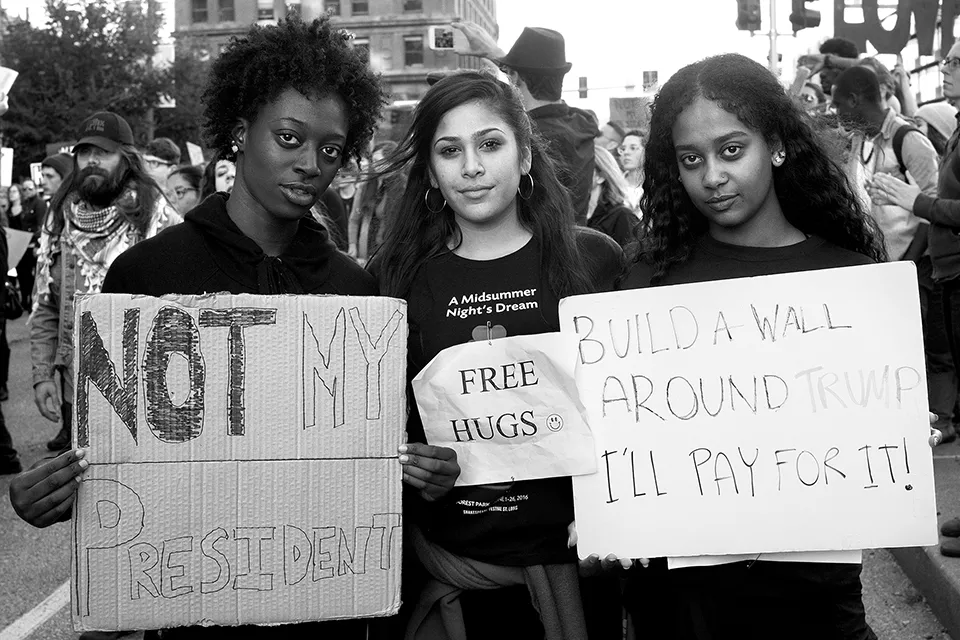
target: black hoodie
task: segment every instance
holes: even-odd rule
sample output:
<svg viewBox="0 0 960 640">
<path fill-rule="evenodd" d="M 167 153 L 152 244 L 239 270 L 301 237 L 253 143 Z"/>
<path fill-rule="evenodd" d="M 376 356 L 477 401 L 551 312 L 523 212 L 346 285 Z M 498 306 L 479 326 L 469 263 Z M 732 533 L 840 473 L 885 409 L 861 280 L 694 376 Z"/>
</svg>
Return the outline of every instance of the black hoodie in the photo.
<svg viewBox="0 0 960 640">
<path fill-rule="evenodd" d="M 255 242 L 243 234 L 226 213 L 226 195 L 217 193 L 210 196 L 185 215 L 184 222 L 169 228 L 152 238 L 136 244 L 115 260 L 104 281 L 103 292 L 151 295 L 218 293 L 378 295 L 376 280 L 330 242 L 326 230 L 308 215 L 303 218 L 292 243 L 280 257 L 266 256 Z"/>
</svg>

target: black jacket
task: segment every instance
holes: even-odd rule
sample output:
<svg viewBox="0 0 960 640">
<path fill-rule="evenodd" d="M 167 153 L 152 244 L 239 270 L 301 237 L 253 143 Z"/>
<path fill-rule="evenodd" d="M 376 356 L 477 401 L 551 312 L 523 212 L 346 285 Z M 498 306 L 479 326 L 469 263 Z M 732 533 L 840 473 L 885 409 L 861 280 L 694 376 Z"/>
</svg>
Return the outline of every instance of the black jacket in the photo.
<svg viewBox="0 0 960 640">
<path fill-rule="evenodd" d="M 586 226 L 601 232 L 609 236 L 618 243 L 621 247 L 625 247 L 634 240 L 633 232 L 639 221 L 638 217 L 631 209 L 624 205 L 617 205 L 611 206 L 602 202 L 598 202 L 593 214 L 588 220 Z"/>
<path fill-rule="evenodd" d="M 255 242 L 243 234 L 226 213 L 226 198 L 221 194 L 213 194 L 185 215 L 184 222 L 130 248 L 115 260 L 104 281 L 103 293 L 127 293 L 160 296 L 166 294 L 238 293 L 272 294 L 288 293 L 358 295 L 377 295 L 376 281 L 347 256 L 339 252 L 329 240 L 326 230 L 309 216 L 303 218 L 293 242 L 283 255 L 276 258 L 266 256 Z"/>
<path fill-rule="evenodd" d="M 548 145 L 548 150 L 558 165 L 560 181 L 570 190 L 577 223 L 583 225 L 586 219 L 594 168 L 594 139 L 599 132 L 596 121 L 586 112 L 562 103 L 541 106 L 529 111 L 529 115 Z"/>
</svg>

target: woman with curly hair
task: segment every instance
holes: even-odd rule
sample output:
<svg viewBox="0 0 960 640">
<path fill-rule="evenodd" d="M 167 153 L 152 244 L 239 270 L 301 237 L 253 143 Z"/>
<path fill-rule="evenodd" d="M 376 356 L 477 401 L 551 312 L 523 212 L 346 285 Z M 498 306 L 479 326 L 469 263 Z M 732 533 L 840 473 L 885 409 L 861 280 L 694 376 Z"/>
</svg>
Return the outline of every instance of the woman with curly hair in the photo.
<svg viewBox="0 0 960 640">
<path fill-rule="evenodd" d="M 212 293 L 376 295 L 376 281 L 330 243 L 324 228 L 308 214 L 347 157 L 358 156 L 371 136 L 385 98 L 379 81 L 350 45 L 347 33 L 333 29 L 326 17 L 307 24 L 296 16 L 272 26 L 255 26 L 243 37 L 232 40 L 214 63 L 204 95 L 207 142 L 223 156 L 237 163 L 236 181 L 228 200 L 225 193 L 214 193 L 187 214 L 184 222 L 120 255 L 106 275 L 103 292 L 152 295 Z M 80 450 L 72 450 L 19 476 L 11 485 L 11 500 L 19 516 L 38 527 L 69 517 L 78 477 L 85 467 Z M 366 623 L 359 621 L 289 625 L 277 633 L 286 638 L 366 638 Z M 176 628 L 146 635 L 170 639 L 240 637 L 265 632 L 252 629 Z"/>
<path fill-rule="evenodd" d="M 383 243 L 370 268 L 378 274 L 382 293 L 409 301 L 409 375 L 411 379 L 443 349 L 476 340 L 559 331 L 558 304 L 563 296 L 612 289 L 621 264 L 621 249 L 604 234 L 575 226 L 571 201 L 515 90 L 486 73 L 468 71 L 444 77 L 429 90 L 418 105 L 408 135 L 388 161 L 388 170 L 410 169 L 403 199 L 388 212 Z M 583 637 L 584 621 L 577 576 L 576 552 L 568 546 L 568 527 L 573 519 L 571 478 L 563 477 L 452 488 L 460 471 L 454 450 L 426 444 L 422 420 L 414 404 L 410 413 L 403 479 L 412 489 L 405 497 L 404 515 L 413 526 L 409 538 L 428 574 L 407 631 L 407 638 L 512 637 Z M 619 598 L 615 596 L 596 598 L 615 609 L 611 615 L 598 617 L 597 624 L 608 628 L 590 637 L 619 637 Z M 404 573 L 405 589 L 414 587 L 412 573 Z M 596 597 L 606 583 L 587 588 Z M 541 615 L 530 601 L 535 592 Z M 509 305 L 483 300 L 511 300 Z M 479 571 L 487 581 L 475 581 Z"/>
<path fill-rule="evenodd" d="M 681 69 L 664 85 L 653 105 L 646 155 L 643 206 L 647 222 L 638 251 L 625 277 L 624 288 L 670 285 L 884 262 L 884 248 L 875 226 L 852 191 L 842 171 L 821 148 L 805 117 L 769 70 L 742 55 L 730 54 L 709 58 Z M 851 640 L 875 638 L 865 619 L 861 597 L 860 564 L 785 562 L 759 561 L 670 571 L 677 605 L 675 635 L 682 638 L 823 638 Z"/>
</svg>

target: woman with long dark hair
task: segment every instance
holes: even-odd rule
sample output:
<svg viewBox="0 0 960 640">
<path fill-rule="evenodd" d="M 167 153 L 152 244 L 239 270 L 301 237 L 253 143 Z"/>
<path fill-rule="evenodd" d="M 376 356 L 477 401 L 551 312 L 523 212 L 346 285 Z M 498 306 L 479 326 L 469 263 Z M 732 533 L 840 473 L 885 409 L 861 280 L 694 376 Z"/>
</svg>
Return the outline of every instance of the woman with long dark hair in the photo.
<svg viewBox="0 0 960 640">
<path fill-rule="evenodd" d="M 618 245 L 602 234 L 574 226 L 571 200 L 557 179 L 557 172 L 514 89 L 483 72 L 460 72 L 438 81 L 419 102 L 409 134 L 388 162 L 388 170 L 409 170 L 407 186 L 400 202 L 389 211 L 384 241 L 372 264 L 383 294 L 408 300 L 410 317 L 409 375 L 412 379 L 442 349 L 474 340 L 558 331 L 558 300 L 564 296 L 612 289 L 622 259 Z M 567 477 L 452 488 L 460 470 L 452 449 L 426 445 L 421 418 L 413 405 L 408 425 L 408 443 L 401 459 L 405 481 L 412 489 L 405 503 L 414 547 L 429 576 L 428 588 L 423 588 L 407 637 L 425 639 L 431 620 L 440 617 L 446 637 L 491 637 L 500 632 L 516 637 L 556 637 L 560 625 L 583 629 L 575 552 L 568 547 L 568 527 L 573 520 L 571 480 Z M 551 571 L 559 592 L 536 591 L 538 598 L 555 598 L 561 618 L 538 616 L 522 577 Z M 491 589 L 442 569 L 453 567 L 468 573 L 480 566 L 493 569 L 495 585 L 521 585 Z M 444 606 L 432 597 L 445 590 L 464 591 L 455 602 L 440 599 L 461 615 L 438 612 Z M 511 305 L 487 304 L 484 300 L 510 299 Z M 619 628 L 615 613 L 604 621 Z M 618 610 L 619 597 L 604 600 Z M 416 586 L 409 572 L 404 575 L 408 587 Z"/>
<path fill-rule="evenodd" d="M 807 120 L 773 75 L 762 66 L 739 54 L 712 57 L 679 70 L 663 87 L 653 105 L 646 153 L 643 206 L 646 221 L 639 248 L 625 276 L 624 289 L 669 285 L 884 262 L 885 252 L 878 230 L 854 194 L 840 167 L 825 154 Z M 876 638 L 864 619 L 859 564 L 760 561 L 670 571 L 675 600 L 672 634 L 682 638 L 813 638 L 857 640 Z"/>
</svg>

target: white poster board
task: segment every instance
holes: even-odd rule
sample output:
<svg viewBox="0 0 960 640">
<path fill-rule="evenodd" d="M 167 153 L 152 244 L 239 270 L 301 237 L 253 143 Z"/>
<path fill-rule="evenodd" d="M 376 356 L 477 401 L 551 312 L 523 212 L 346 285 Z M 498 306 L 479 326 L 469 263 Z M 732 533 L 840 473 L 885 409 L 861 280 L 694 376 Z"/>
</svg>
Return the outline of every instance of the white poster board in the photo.
<svg viewBox="0 0 960 640">
<path fill-rule="evenodd" d="M 89 467 L 81 482 L 73 519 L 72 616 L 76 630 L 154 629 L 197 624 L 239 625 L 390 615 L 400 606 L 401 525 L 401 468 L 395 456 L 405 434 L 406 303 L 392 298 L 220 295 L 197 297 L 81 296 L 77 299 L 75 445 L 88 448 Z"/>
<path fill-rule="evenodd" d="M 6 235 L 8 246 L 8 269 L 15 268 L 27 250 L 32 238 L 32 233 L 7 227 L 2 229 Z"/>
<path fill-rule="evenodd" d="M 755 554 L 763 552 L 844 550 L 935 544 L 937 531 L 923 351 L 916 272 L 912 263 L 894 263 L 572 297 L 560 302 L 561 327 L 579 337 L 577 381 L 597 443 L 599 473 L 573 478 L 580 553 L 637 557 Z"/>
</svg>

